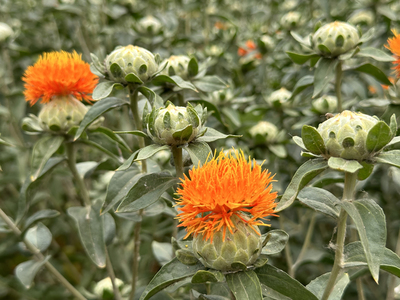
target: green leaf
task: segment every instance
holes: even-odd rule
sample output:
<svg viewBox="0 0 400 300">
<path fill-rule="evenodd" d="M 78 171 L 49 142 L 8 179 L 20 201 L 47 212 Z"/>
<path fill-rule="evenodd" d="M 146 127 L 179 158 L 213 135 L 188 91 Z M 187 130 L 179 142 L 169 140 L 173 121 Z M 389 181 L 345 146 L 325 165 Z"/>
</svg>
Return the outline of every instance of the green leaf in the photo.
<svg viewBox="0 0 400 300">
<path fill-rule="evenodd" d="M 101 213 L 103 214 L 107 212 L 119 202 L 126 197 L 126 196 L 131 189 L 143 175 L 137 166 L 135 164 L 126 170 L 120 171 L 116 171 L 110 181 L 107 188 L 106 198 L 102 208 Z"/>
<path fill-rule="evenodd" d="M 228 285 L 233 294 L 237 300 L 263 300 L 260 283 L 256 273 L 253 271 L 242 271 L 244 272 L 239 272 L 227 274 L 226 279 Z"/>
<path fill-rule="evenodd" d="M 212 159 L 212 151 L 210 147 L 207 143 L 203 142 L 196 142 L 198 141 L 191 143 L 187 146 L 184 146 L 184 148 L 189 154 L 192 161 L 193 165 L 197 167 L 199 164 L 202 165 L 206 162 L 208 158 Z"/>
<path fill-rule="evenodd" d="M 366 147 L 369 153 L 377 152 L 383 148 L 383 147 L 389 143 L 392 138 L 392 133 L 390 128 L 385 122 L 381 121 L 380 121 L 372 127 L 369 131 L 366 140 Z"/>
<path fill-rule="evenodd" d="M 169 243 L 161 243 L 156 241 L 152 241 L 151 246 L 153 254 L 159 264 L 162 266 L 169 262 L 173 257 L 173 249 L 171 244 Z"/>
<path fill-rule="evenodd" d="M 197 92 L 196 86 L 189 82 L 184 80 L 180 77 L 176 75 L 172 76 L 162 75 L 158 75 L 151 81 L 155 86 L 163 85 L 166 83 L 170 83 L 175 85 L 182 89 L 189 89 Z"/>
<path fill-rule="evenodd" d="M 266 245 L 262 248 L 262 254 L 271 255 L 279 253 L 284 249 L 288 241 L 289 237 L 289 236 L 285 231 L 278 229 L 274 229 L 276 230 L 271 230 L 266 234 L 262 236 L 262 238 L 266 237 L 265 238 L 267 241 Z"/>
<path fill-rule="evenodd" d="M 118 87 L 123 88 L 123 85 L 110 81 L 104 81 L 106 82 L 101 82 L 97 85 L 93 91 L 92 98 L 95 100 L 101 100 L 104 98 L 108 97 L 111 93 L 114 87 Z"/>
<path fill-rule="evenodd" d="M 328 165 L 325 159 L 311 159 L 301 165 L 294 175 L 283 195 L 275 210 L 277 212 L 281 211 L 286 208 L 290 206 L 294 201 L 296 199 L 297 195 L 301 189 L 315 177 L 324 170 L 328 168 Z"/>
<path fill-rule="evenodd" d="M 195 275 L 192 278 L 191 282 L 195 284 L 197 283 L 216 282 L 223 282 L 225 278 L 223 274 L 219 271 L 211 269 L 209 270 L 201 270 L 197 271 Z"/>
<path fill-rule="evenodd" d="M 163 145 L 154 144 L 147 146 L 139 150 L 139 152 L 135 161 L 145 160 L 145 159 L 149 158 L 158 152 L 162 150 L 169 150 L 169 146 L 167 145 Z"/>
<path fill-rule="evenodd" d="M 306 38 L 301 37 L 300 35 L 293 31 L 290 31 L 290 33 L 295 40 L 301 44 L 310 48 L 311 46 L 310 40 Z"/>
<path fill-rule="evenodd" d="M 193 81 L 194 86 L 201 91 L 208 93 L 209 93 L 223 89 L 228 87 L 228 85 L 219 77 L 215 75 L 210 75 L 212 76 L 205 76 L 199 79 Z"/>
<path fill-rule="evenodd" d="M 391 150 L 393 151 L 384 152 L 375 157 L 375 161 L 379 163 L 383 163 L 395 166 L 399 168 L 400 168 L 400 150 Z"/>
<path fill-rule="evenodd" d="M 166 190 L 170 188 L 175 184 L 179 183 L 179 179 L 171 175 L 167 172 L 163 172 L 161 173 L 157 173 L 147 174 L 141 177 L 137 182 L 130 190 L 129 192 L 119 205 L 116 212 L 131 212 L 146 208 L 157 201 Z"/>
<path fill-rule="evenodd" d="M 44 168 L 47 162 L 50 158 L 58 149 L 64 141 L 64 136 L 45 136 L 40 139 L 35 144 L 32 152 L 31 169 L 31 175 L 30 177 L 31 181 L 35 181 Z"/>
<path fill-rule="evenodd" d="M 138 136 L 145 138 L 149 137 L 148 136 L 145 132 L 138 130 L 132 130 L 130 131 L 114 131 L 114 134 L 120 134 L 118 135 L 125 134 L 130 134 Z"/>
<path fill-rule="evenodd" d="M 102 74 L 105 75 L 105 68 L 104 64 L 101 63 L 99 59 L 95 54 L 91 53 L 90 54 L 92 61 L 93 66 Z"/>
<path fill-rule="evenodd" d="M 373 27 L 371 28 L 367 31 L 367 32 L 363 34 L 359 41 L 360 43 L 364 43 L 368 41 L 372 38 L 376 36 L 375 31 L 376 31 L 374 27 Z M 379 12 L 379 7 L 378 10 Z"/>
<path fill-rule="evenodd" d="M 22 263 L 17 266 L 15 270 L 15 274 L 16 276 L 24 286 L 28 289 L 31 287 L 33 280 L 36 275 L 42 267 L 50 258 L 50 256 L 45 256 L 47 257 L 43 260 L 39 261 L 34 260 L 30 260 Z"/>
<path fill-rule="evenodd" d="M 321 58 L 316 68 L 314 75 L 314 90 L 312 98 L 313 97 L 314 98 L 320 94 L 323 90 L 335 76 L 335 72 L 338 61 L 335 59 Z"/>
<path fill-rule="evenodd" d="M 306 150 L 307 150 L 306 146 L 305 146 L 301 137 L 297 136 L 293 136 L 292 138 L 295 143 L 300 147 Z"/>
<path fill-rule="evenodd" d="M 293 98 L 300 93 L 305 89 L 308 87 L 313 85 L 314 81 L 314 76 L 310 75 L 306 75 L 299 80 L 294 87 L 293 92 L 291 98 Z"/>
<path fill-rule="evenodd" d="M 363 167 L 358 161 L 354 160 L 348 160 L 338 157 L 330 157 L 328 161 L 328 164 L 330 168 L 344 172 L 354 173 L 363 168 Z"/>
<path fill-rule="evenodd" d="M 226 126 L 222 118 L 221 114 L 219 110 L 214 104 L 210 102 L 205 100 L 198 99 L 196 100 L 190 100 L 190 102 L 198 103 L 202 105 L 207 108 L 208 111 L 212 112 L 214 116 L 219 122 L 225 126 Z"/>
<path fill-rule="evenodd" d="M 94 263 L 100 268 L 104 268 L 106 265 L 106 253 L 104 236 L 103 231 L 103 221 L 100 215 L 101 202 L 97 201 L 94 205 L 85 207 L 70 207 L 67 212 L 74 220 L 78 228 L 80 238 L 85 250 L 87 254 Z"/>
<path fill-rule="evenodd" d="M 299 64 L 301 65 L 305 63 L 309 60 L 313 58 L 319 58 L 320 56 L 316 54 L 301 54 L 288 51 L 286 51 L 286 53 L 294 63 Z"/>
<path fill-rule="evenodd" d="M 324 292 L 331 273 L 329 272 L 318 277 L 310 282 L 306 287 L 309 290 L 320 299 L 322 298 Z M 349 275 L 346 273 L 344 273 L 339 275 L 331 293 L 328 300 L 341 300 L 345 289 L 350 282 Z"/>
<path fill-rule="evenodd" d="M 390 129 L 392 134 L 392 138 L 394 138 L 396 136 L 397 132 L 397 123 L 396 116 L 397 115 L 393 114 L 390 119 Z"/>
<path fill-rule="evenodd" d="M 221 139 L 236 137 L 241 137 L 241 135 L 232 135 L 228 134 L 228 135 L 222 133 L 210 127 L 203 127 L 203 130 L 206 129 L 206 131 L 204 135 L 196 139 L 197 142 L 205 142 L 207 143 L 212 142 L 216 140 Z"/>
<path fill-rule="evenodd" d="M 269 144 L 271 145 L 267 145 L 268 149 L 279 158 L 283 158 L 287 157 L 287 152 L 285 146 L 281 144 Z"/>
<path fill-rule="evenodd" d="M 372 163 L 368 163 L 364 161 L 360 162 L 360 163 L 363 167 L 364 168 L 360 169 L 357 175 L 357 179 L 361 181 L 366 179 L 371 175 L 374 168 L 374 164 Z"/>
<path fill-rule="evenodd" d="M 52 240 L 52 235 L 50 231 L 46 226 L 39 222 L 36 226 L 28 229 L 25 235 L 24 239 L 30 243 L 42 252 L 46 250 L 50 245 Z"/>
<path fill-rule="evenodd" d="M 74 140 L 77 140 L 82 134 L 86 128 L 100 116 L 110 110 L 125 105 L 129 105 L 128 101 L 113 97 L 109 98 L 105 98 L 95 103 L 88 111 L 85 115 L 81 123 L 80 124 L 79 128 L 75 135 Z"/>
<path fill-rule="evenodd" d="M 333 194 L 326 190 L 320 188 L 314 187 L 305 187 L 298 195 L 298 200 L 304 204 L 315 210 L 332 217 L 335 219 L 339 218 L 340 209 L 337 204 L 340 204 L 340 200 L 333 195 Z"/>
<path fill-rule="evenodd" d="M 353 70 L 365 73 L 372 76 L 379 82 L 385 85 L 393 86 L 392 85 L 392 84 L 383 71 L 382 71 L 377 67 L 369 63 L 365 63 L 356 67 L 348 69 L 346 70 Z"/>
<path fill-rule="evenodd" d="M 358 52 L 357 56 L 366 57 L 372 58 L 378 61 L 387 62 L 391 62 L 395 60 L 392 56 L 387 54 L 383 51 L 372 47 L 364 47 L 366 48 L 361 48 L 360 52 Z"/>
<path fill-rule="evenodd" d="M 281 270 L 271 265 L 267 264 L 262 267 L 255 270 L 261 284 L 265 285 L 272 290 L 290 298 L 292 300 L 319 300 L 316 296 L 304 287 L 301 283 L 294 279 L 289 275 Z"/>
<path fill-rule="evenodd" d="M 159 108 L 164 106 L 164 101 L 161 96 L 160 96 L 152 90 L 144 86 L 142 86 L 138 88 L 138 92 L 139 91 L 150 101 L 151 105 L 155 107 L 155 108 Z"/>
<path fill-rule="evenodd" d="M 175 254 L 179 261 L 184 264 L 189 265 L 197 264 L 199 261 L 195 256 L 191 250 L 181 249 L 179 249 L 175 251 Z"/>
<path fill-rule="evenodd" d="M 364 199 L 351 202 L 343 201 L 340 204 L 350 216 L 354 222 L 358 231 L 361 242 L 362 243 L 370 271 L 374 279 L 378 284 L 379 276 L 379 269 L 386 243 L 386 221 L 384 213 L 378 204 L 372 199 Z"/>
<path fill-rule="evenodd" d="M 116 235 L 116 226 L 114 218 L 108 213 L 107 213 L 102 216 L 103 220 L 103 232 L 104 240 L 106 245 L 110 245 L 115 237 Z"/>
<path fill-rule="evenodd" d="M 194 57 L 192 57 L 189 62 L 188 65 L 188 72 L 190 77 L 193 77 L 197 75 L 199 71 L 199 67 L 197 59 Z"/>
<path fill-rule="evenodd" d="M 105 127 L 99 127 L 91 131 L 96 132 L 97 132 L 105 135 L 118 144 L 120 148 L 122 148 L 130 152 L 132 152 L 132 151 L 125 141 L 126 140 L 124 140 L 113 132 L 113 131 Z"/>
<path fill-rule="evenodd" d="M 194 265 L 188 265 L 182 264 L 176 257 L 172 261 L 164 265 L 152 279 L 145 289 L 141 296 L 139 300 L 145 300 L 149 299 L 158 292 L 162 290 L 168 286 L 185 278 L 194 275 L 197 271 L 201 270 L 205 270 L 205 268 L 200 262 Z"/>
<path fill-rule="evenodd" d="M 30 227 L 33 223 L 39 220 L 50 218 L 53 218 L 59 216 L 60 214 L 58 211 L 49 209 L 43 209 L 45 210 L 41 210 L 33 214 L 33 215 L 26 219 L 24 226 L 24 229 L 26 229 Z"/>
<path fill-rule="evenodd" d="M 349 244 L 345 245 L 344 253 L 345 261 L 344 267 L 347 268 L 363 266 L 367 266 L 367 262 L 363 247 L 360 241 L 349 243 Z M 382 257 L 381 256 L 380 268 L 400 278 L 400 257 L 395 253 L 391 250 L 385 247 Z"/>
<path fill-rule="evenodd" d="M 317 130 L 317 129 L 313 127 L 308 125 L 304 125 L 302 128 L 302 134 L 301 132 L 303 142 L 307 150 L 308 150 L 312 153 L 318 155 L 322 155 L 326 154 L 326 150 L 324 142 L 321 136 Z"/>
<path fill-rule="evenodd" d="M 130 83 L 139 84 L 139 85 L 143 84 L 143 82 L 137 75 L 133 73 L 130 73 L 126 75 L 124 79 L 128 82 Z M 117 75 L 116 77 L 118 77 Z"/>
</svg>

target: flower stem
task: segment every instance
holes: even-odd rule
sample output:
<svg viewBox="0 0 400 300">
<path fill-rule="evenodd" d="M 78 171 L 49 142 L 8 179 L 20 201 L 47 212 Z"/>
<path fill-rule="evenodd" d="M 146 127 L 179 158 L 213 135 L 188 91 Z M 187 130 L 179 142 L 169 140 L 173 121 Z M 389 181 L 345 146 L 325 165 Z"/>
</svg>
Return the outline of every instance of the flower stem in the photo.
<svg viewBox="0 0 400 300">
<path fill-rule="evenodd" d="M 337 108 L 339 113 L 341 113 L 343 111 L 342 104 L 341 85 L 343 72 L 342 69 L 342 63 L 339 59 L 336 68 L 336 74 L 335 87 L 335 91 L 337 99 Z"/>
<path fill-rule="evenodd" d="M 291 277 L 294 277 L 293 266 L 293 261 L 292 259 L 290 246 L 289 241 L 286 245 L 286 246 L 284 249 L 286 261 L 287 262 L 288 272 Z M 280 229 L 284 230 L 284 224 L 283 215 L 280 215 L 279 220 Z"/>
<path fill-rule="evenodd" d="M 60 274 L 57 270 L 52 264 L 47 261 L 44 265 L 56 278 L 59 282 L 63 285 L 78 299 L 82 300 L 86 300 L 86 298 L 66 280 L 64 276 Z M 0 216 L 13 232 L 19 237 L 21 237 L 21 232 L 11 219 L 6 215 L 2 209 L 0 209 Z M 37 260 L 43 261 L 45 258 L 39 249 L 38 249 L 26 239 L 23 239 L 23 241 L 30 252 L 34 254 Z"/>
<path fill-rule="evenodd" d="M 142 131 L 143 127 L 142 126 L 142 121 L 139 114 L 138 101 L 138 91 L 135 87 L 130 85 L 129 88 L 130 101 L 130 105 L 136 129 L 137 130 Z M 145 147 L 145 141 L 143 137 L 137 137 L 140 149 Z M 142 173 L 147 173 L 147 165 L 145 160 L 141 160 L 142 166 Z"/>
<path fill-rule="evenodd" d="M 106 265 L 107 271 L 111 281 L 113 288 L 115 300 L 122 300 L 118 286 L 116 283 L 116 278 L 112 265 L 108 250 L 106 246 Z"/>
<path fill-rule="evenodd" d="M 134 298 L 134 297 L 136 289 L 136 285 L 138 274 L 139 269 L 140 253 L 140 246 L 141 242 L 140 237 L 141 225 L 141 221 L 140 221 L 135 224 L 134 233 L 134 252 L 133 256 L 132 277 L 131 290 L 129 298 L 131 300 L 135 299 Z M 139 212 L 140 219 L 143 215 L 143 210 L 142 208 Z"/>
<path fill-rule="evenodd" d="M 342 208 L 339 215 L 337 241 L 334 264 L 331 273 L 325 290 L 321 300 L 327 300 L 329 297 L 335 285 L 337 278 L 343 267 L 344 259 L 343 253 L 344 251 L 344 245 L 346 234 L 346 230 L 347 212 Z M 351 201 L 353 198 L 356 183 L 357 179 L 357 173 L 351 173 L 345 172 L 345 179 L 343 195 L 342 201 Z"/>
<path fill-rule="evenodd" d="M 66 142 L 65 144 L 67 153 L 68 161 L 68 165 L 79 189 L 81 199 L 83 200 L 83 204 L 87 206 L 91 206 L 91 203 L 88 191 L 85 184 L 78 171 L 76 167 L 76 149 L 73 142 Z"/>
<path fill-rule="evenodd" d="M 176 173 L 176 177 L 184 179 L 184 171 L 182 153 L 182 148 L 180 148 L 176 146 L 172 146 L 171 149 L 171 153 L 172 151 L 175 167 Z M 174 218 L 173 223 L 173 230 L 172 235 L 175 239 L 177 238 L 178 228 L 178 220 Z"/>
</svg>

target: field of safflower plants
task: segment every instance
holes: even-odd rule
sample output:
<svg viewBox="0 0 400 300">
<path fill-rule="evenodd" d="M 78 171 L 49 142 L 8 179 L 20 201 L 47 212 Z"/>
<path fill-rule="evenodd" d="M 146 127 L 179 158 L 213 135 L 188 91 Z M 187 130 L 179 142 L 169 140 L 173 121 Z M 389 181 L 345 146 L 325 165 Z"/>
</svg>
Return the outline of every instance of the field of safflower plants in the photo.
<svg viewBox="0 0 400 300">
<path fill-rule="evenodd" d="M 0 299 L 75 299 L 158 300 L 389 300 L 400 299 L 400 139 L 398 127 L 400 112 L 400 3 L 396 0 L 283 0 L 245 1 L 205 0 L 1 0 L 0 9 Z"/>
</svg>

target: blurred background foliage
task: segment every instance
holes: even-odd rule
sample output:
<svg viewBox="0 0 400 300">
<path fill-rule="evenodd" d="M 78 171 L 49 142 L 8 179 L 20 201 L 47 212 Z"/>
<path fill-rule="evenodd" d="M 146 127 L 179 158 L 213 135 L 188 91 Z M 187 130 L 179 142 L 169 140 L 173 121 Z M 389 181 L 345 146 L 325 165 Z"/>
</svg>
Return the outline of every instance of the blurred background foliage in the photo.
<svg viewBox="0 0 400 300">
<path fill-rule="evenodd" d="M 316 126 L 325 119 L 325 113 L 335 113 L 336 106 L 333 85 L 328 85 L 321 98 L 312 99 L 313 86 L 299 84 L 299 80 L 315 72 L 310 66 L 294 64 L 285 51 L 303 52 L 302 46 L 291 36 L 291 30 L 303 36 L 313 33 L 316 25 L 338 20 L 350 22 L 364 33 L 374 27 L 373 37 L 366 45 L 389 52 L 384 48 L 392 29 L 400 29 L 400 2 L 396 0 L 329 1 L 325 0 L 204 1 L 184 0 L 1 0 L 0 5 L 0 35 L 0 119 L 1 137 L 5 143 L 0 145 L 0 205 L 14 220 L 22 197 L 20 192 L 29 172 L 31 150 L 38 136 L 25 134 L 21 128 L 21 121 L 26 115 L 39 113 L 40 105 L 30 106 L 24 101 L 22 76 L 27 67 L 33 64 L 41 53 L 57 50 L 76 51 L 89 63 L 92 52 L 102 59 L 118 45 L 137 44 L 167 59 L 171 55 L 193 55 L 207 68 L 207 75 L 217 75 L 227 83 L 226 88 L 216 90 L 210 87 L 199 93 L 185 91 L 184 100 L 201 102 L 212 112 L 206 125 L 227 134 L 239 134 L 243 137 L 213 142 L 212 149 L 240 148 L 276 175 L 275 189 L 282 194 L 296 170 L 306 160 L 300 156 L 300 148 L 291 141 L 292 136 L 299 135 L 303 124 Z M 27 217 L 42 209 L 56 209 L 61 215 L 41 221 L 50 229 L 54 239 L 48 252 L 52 255 L 52 261 L 72 283 L 92 292 L 95 283 L 107 276 L 106 271 L 99 269 L 87 259 L 76 232 L 75 226 L 66 213 L 67 208 L 79 204 L 71 176 L 65 165 L 61 164 L 47 177 L 28 191 L 29 208 Z M 299 255 L 310 223 L 315 227 L 310 246 L 292 272 L 301 283 L 306 284 L 316 277 L 330 270 L 334 258 L 330 243 L 335 222 L 296 202 L 292 207 L 271 220 L 272 228 L 283 228 L 291 237 L 285 251 L 270 258 L 271 263 L 286 271 Z M 26 291 L 13 275 L 16 265 L 26 260 L 28 255 L 13 236 L 4 231 L 0 222 L 0 299 L 68 299 L 68 294 L 45 271 L 39 273 L 32 288 Z M 372 77 L 365 74 L 348 72 L 344 76 L 342 89 L 345 108 L 381 117 L 387 122 L 393 112 L 400 116 L 399 95 L 396 84 L 392 87 L 383 86 Z M 173 228 L 171 201 L 166 199 L 147 209 L 142 227 L 143 240 L 139 284 L 143 288 L 166 260 L 165 254 Z M 361 197 L 367 193 L 379 202 L 387 217 L 388 241 L 386 246 L 394 251 L 399 248 L 400 210 L 400 172 L 397 168 L 378 165 L 372 176 L 358 186 Z M 118 165 L 108 160 L 100 151 L 80 146 L 78 156 L 79 162 L 93 162 L 80 168 L 89 185 L 92 199 L 104 200 L 108 183 Z M 133 216 L 113 216 L 116 224 L 116 235 L 109 249 L 117 277 L 128 283 L 131 277 L 130 262 L 133 245 L 132 232 L 134 224 Z M 367 299 L 385 299 L 392 280 L 388 274 L 383 274 L 379 287 L 368 274 L 363 279 Z M 133 128 L 126 108 L 106 113 L 104 126 L 114 130 L 128 130 Z M 312 184 L 340 193 L 343 180 L 341 173 L 330 172 L 321 174 Z M 189 288 L 176 286 L 154 297 L 160 299 L 190 299 Z M 169 153 L 160 152 L 149 164 L 155 168 L 169 168 Z M 373 62 L 388 76 L 394 77 L 390 62 Z M 357 299 L 355 285 L 349 285 L 343 299 Z M 99 140 L 103 146 L 120 155 L 120 150 L 111 141 Z M 356 65 L 358 60 L 349 60 L 348 65 Z M 121 153 L 126 160 L 130 153 Z"/>
</svg>

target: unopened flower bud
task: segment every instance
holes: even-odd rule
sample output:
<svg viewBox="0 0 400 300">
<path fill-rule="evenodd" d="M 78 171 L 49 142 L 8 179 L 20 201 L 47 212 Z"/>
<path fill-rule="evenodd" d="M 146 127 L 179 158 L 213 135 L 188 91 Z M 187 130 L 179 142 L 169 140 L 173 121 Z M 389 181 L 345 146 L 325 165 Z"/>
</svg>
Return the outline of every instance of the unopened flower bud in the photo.
<svg viewBox="0 0 400 300">
<path fill-rule="evenodd" d="M 188 67 L 190 60 L 189 56 L 183 55 L 179 55 L 177 56 L 172 56 L 168 59 L 164 60 L 162 64 L 168 62 L 167 66 L 162 72 L 163 75 L 173 76 L 174 75 L 180 76 L 182 79 L 187 80 L 188 78 Z"/>
<path fill-rule="evenodd" d="M 282 17 L 280 22 L 282 27 L 286 29 L 289 29 L 294 27 L 299 24 L 301 18 L 301 14 L 298 12 L 294 11 L 286 13 L 283 17 Z"/>
<path fill-rule="evenodd" d="M 261 139 L 266 142 L 270 143 L 274 142 L 276 137 L 278 133 L 278 128 L 273 124 L 267 121 L 261 121 L 257 123 L 257 124 L 250 128 L 249 132 L 252 137 Z"/>
<path fill-rule="evenodd" d="M 148 16 L 139 20 L 138 24 L 136 29 L 141 33 L 146 34 L 156 35 L 160 33 L 162 29 L 162 25 L 160 21 L 159 20 L 152 16 Z"/>
<path fill-rule="evenodd" d="M 318 29 L 314 34 L 312 38 L 312 43 L 315 51 L 319 54 L 323 56 L 332 57 L 336 57 L 349 51 L 355 48 L 359 43 L 360 37 L 357 29 L 353 26 L 347 23 L 336 21 L 325 25 Z"/>
<path fill-rule="evenodd" d="M 336 111 L 337 105 L 337 98 L 334 96 L 329 95 L 325 95 L 321 97 L 316 99 L 312 102 L 312 106 L 314 110 L 318 113 L 323 114 L 331 112 Z"/>
<path fill-rule="evenodd" d="M 267 102 L 269 102 L 272 106 L 277 107 L 287 107 L 288 105 L 288 101 L 292 95 L 292 93 L 285 88 L 283 86 L 281 89 L 277 90 L 270 94 L 271 95 L 267 98 Z"/>
<path fill-rule="evenodd" d="M 107 300 L 110 299 L 115 299 L 114 296 L 113 286 L 110 277 L 107 277 L 96 284 L 93 291 L 95 295 L 101 299 Z M 115 283 L 120 290 L 123 285 L 123 281 L 117 278 L 116 277 L 115 282 Z"/>
<path fill-rule="evenodd" d="M 12 36 L 14 33 L 12 29 L 8 24 L 1 22 L 0 23 L 0 42 L 1 42 L 5 41 L 8 37 Z"/>
</svg>

